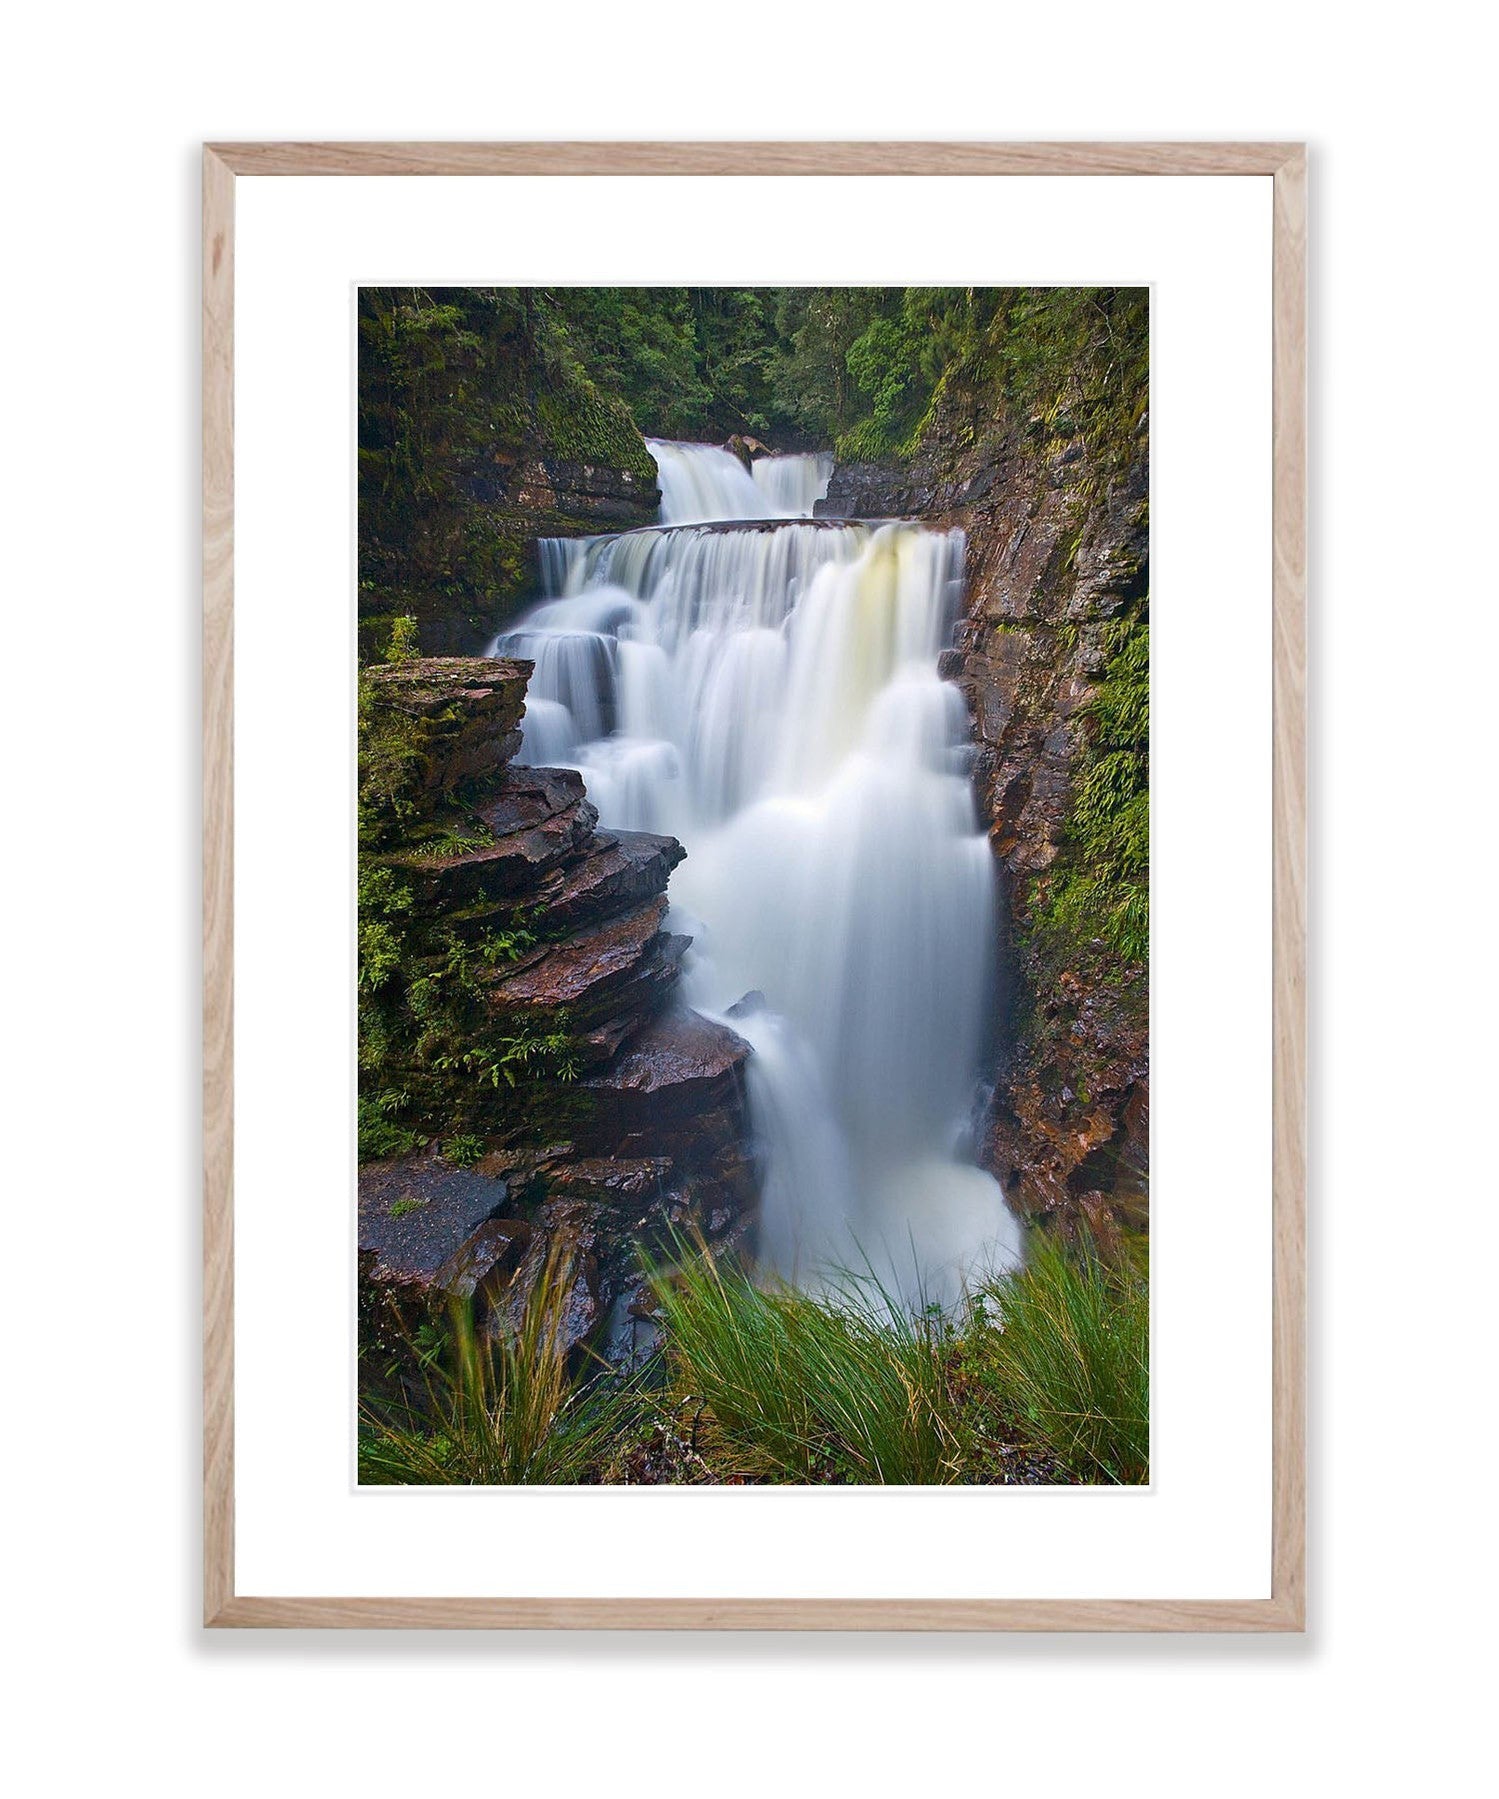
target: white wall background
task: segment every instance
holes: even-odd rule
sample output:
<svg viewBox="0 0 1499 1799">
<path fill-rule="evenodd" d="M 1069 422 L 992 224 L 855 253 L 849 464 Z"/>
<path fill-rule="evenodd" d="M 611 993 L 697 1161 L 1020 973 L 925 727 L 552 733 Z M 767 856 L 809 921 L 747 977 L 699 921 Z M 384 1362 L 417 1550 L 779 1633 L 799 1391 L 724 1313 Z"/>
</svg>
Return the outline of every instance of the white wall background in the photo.
<svg viewBox="0 0 1499 1799">
<path fill-rule="evenodd" d="M 804 1792 L 994 1791 L 1168 1795 L 1472 1790 L 1487 1759 L 1484 1607 L 1492 1604 L 1495 1011 L 1491 859 L 1494 624 L 1493 151 L 1480 133 L 1493 57 L 1478 10 L 1440 0 L 1415 12 L 1326 2 L 1216 11 L 1193 4 L 935 11 L 867 2 L 841 14 L 579 1 L 514 20 L 497 4 L 322 6 L 266 0 L 235 13 L 162 7 L 30 9 L 8 33 L 6 266 L 0 293 L 0 438 L 5 506 L 5 897 L 20 903 L 5 944 L 7 1608 L 13 1748 L 35 1759 L 20 1790 L 69 1795 L 137 1782 L 160 1794 L 390 1792 L 460 1782 L 482 1791 Z M 1314 1229 L 1312 1630 L 1304 1641 L 214 1636 L 196 1628 L 197 144 L 204 137 L 629 136 L 1309 137 L 1314 147 Z"/>
</svg>

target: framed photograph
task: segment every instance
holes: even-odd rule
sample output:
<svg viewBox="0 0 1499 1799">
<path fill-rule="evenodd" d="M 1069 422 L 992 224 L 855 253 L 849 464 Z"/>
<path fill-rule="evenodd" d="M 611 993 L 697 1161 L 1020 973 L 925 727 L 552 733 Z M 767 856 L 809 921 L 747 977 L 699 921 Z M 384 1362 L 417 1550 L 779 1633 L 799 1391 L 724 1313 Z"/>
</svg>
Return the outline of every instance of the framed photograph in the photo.
<svg viewBox="0 0 1499 1799">
<path fill-rule="evenodd" d="M 1305 152 L 1299 144 L 509 144 L 217 144 L 204 150 L 205 1621 L 212 1626 L 1294 1631 L 1304 1628 Z"/>
</svg>

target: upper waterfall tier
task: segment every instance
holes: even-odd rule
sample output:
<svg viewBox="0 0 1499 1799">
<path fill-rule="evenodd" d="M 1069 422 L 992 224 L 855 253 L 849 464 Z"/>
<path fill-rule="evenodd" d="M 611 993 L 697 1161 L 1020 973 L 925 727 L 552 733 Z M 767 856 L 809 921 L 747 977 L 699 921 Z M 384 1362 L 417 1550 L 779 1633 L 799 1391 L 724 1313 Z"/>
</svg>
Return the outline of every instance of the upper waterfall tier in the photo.
<svg viewBox="0 0 1499 1799">
<path fill-rule="evenodd" d="M 748 469 L 732 451 L 715 445 L 648 440 L 648 446 L 657 463 L 662 494 L 661 521 L 666 525 L 762 519 L 811 517 L 817 501 L 826 495 L 834 461 L 829 453 L 760 456 Z"/>
</svg>

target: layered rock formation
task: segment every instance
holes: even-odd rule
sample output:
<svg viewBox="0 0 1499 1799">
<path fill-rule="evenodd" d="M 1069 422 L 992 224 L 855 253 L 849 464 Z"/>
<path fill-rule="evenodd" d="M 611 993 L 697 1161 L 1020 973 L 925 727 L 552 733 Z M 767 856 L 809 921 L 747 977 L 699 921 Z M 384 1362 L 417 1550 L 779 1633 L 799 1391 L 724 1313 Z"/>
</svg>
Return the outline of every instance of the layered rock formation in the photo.
<svg viewBox="0 0 1499 1799">
<path fill-rule="evenodd" d="M 965 529 L 968 539 L 966 605 L 941 669 L 966 695 L 976 743 L 975 790 L 1003 877 L 1006 896 L 1005 1001 L 1010 1025 L 987 1122 L 984 1160 L 1021 1210 L 1065 1222 L 1082 1214 L 1098 1225 L 1145 1223 L 1148 1152 L 1148 974 L 1144 956 L 1080 904 L 1067 911 L 1057 897 L 1092 878 L 1078 807 L 1101 743 L 1101 701 L 1109 693 L 1123 645 L 1146 628 L 1148 601 L 1148 436 L 1143 412 L 1122 447 L 1118 435 L 1101 444 L 1064 415 L 995 433 L 989 401 L 952 384 L 915 459 L 900 465 L 855 464 L 837 467 L 820 516 L 909 517 Z M 1144 777 L 1144 740 L 1118 753 Z"/>
<path fill-rule="evenodd" d="M 361 694 L 361 1092 L 360 1255 L 366 1323 L 392 1298 L 407 1322 L 456 1296 L 472 1301 L 486 1329 L 510 1329 L 543 1270 L 567 1282 L 568 1333 L 580 1342 L 640 1287 L 638 1248 L 663 1250 L 674 1231 L 723 1243 L 746 1232 L 756 1193 L 745 1141 L 743 1072 L 748 1046 L 732 1031 L 684 1008 L 673 993 L 688 940 L 664 929 L 667 879 L 685 852 L 672 837 L 602 830 L 576 772 L 513 766 L 529 663 L 458 658 L 411 660 L 370 671 Z"/>
</svg>

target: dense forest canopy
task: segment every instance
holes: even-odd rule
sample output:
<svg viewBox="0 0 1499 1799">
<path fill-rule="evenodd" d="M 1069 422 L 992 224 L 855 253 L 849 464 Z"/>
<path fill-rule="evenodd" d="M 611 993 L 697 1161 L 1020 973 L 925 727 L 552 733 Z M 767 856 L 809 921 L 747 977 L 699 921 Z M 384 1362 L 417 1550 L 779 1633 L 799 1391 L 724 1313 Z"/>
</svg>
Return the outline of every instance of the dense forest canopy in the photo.
<svg viewBox="0 0 1499 1799">
<path fill-rule="evenodd" d="M 946 371 L 960 365 L 983 371 L 1011 404 L 1054 398 L 1068 376 L 1111 373 L 1121 390 L 1144 370 L 1146 301 L 1144 290 L 921 288 L 667 289 L 545 289 L 556 331 L 598 385 L 622 397 L 645 435 L 717 440 L 739 431 L 763 437 L 776 448 L 825 447 L 847 460 L 909 455 L 917 448 Z"/>
<path fill-rule="evenodd" d="M 361 441 L 373 453 L 390 443 L 397 412 L 436 430 L 476 417 L 466 405 L 462 378 L 482 361 L 485 348 L 510 349 L 516 390 L 493 424 L 495 435 L 514 434 L 527 404 L 555 384 L 572 403 L 621 401 L 644 435 L 718 442 L 735 433 L 751 433 L 778 449 L 833 448 L 843 460 L 900 457 L 915 453 L 949 370 L 981 383 L 999 418 L 1093 387 L 1119 396 L 1142 387 L 1147 347 L 1147 294 L 1143 289 L 863 288 L 570 288 L 361 291 L 361 348 L 367 375 Z M 451 371 L 457 384 L 433 390 Z"/>
</svg>

